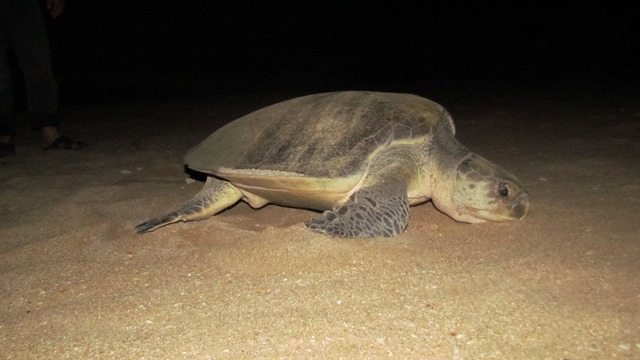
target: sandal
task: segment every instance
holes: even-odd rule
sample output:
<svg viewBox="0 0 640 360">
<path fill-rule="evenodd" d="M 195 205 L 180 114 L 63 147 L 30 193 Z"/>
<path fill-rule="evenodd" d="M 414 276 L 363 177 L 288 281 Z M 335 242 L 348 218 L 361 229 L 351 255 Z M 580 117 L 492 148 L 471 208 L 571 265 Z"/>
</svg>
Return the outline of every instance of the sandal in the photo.
<svg viewBox="0 0 640 360">
<path fill-rule="evenodd" d="M 54 150 L 58 149 L 65 150 L 76 150 L 81 149 L 89 145 L 82 141 L 75 141 L 70 138 L 66 136 L 60 136 L 55 140 L 48 146 L 44 147 L 44 150 Z"/>
<path fill-rule="evenodd" d="M 0 143 L 0 157 L 16 154 L 15 146 L 13 144 L 9 143 Z"/>
</svg>

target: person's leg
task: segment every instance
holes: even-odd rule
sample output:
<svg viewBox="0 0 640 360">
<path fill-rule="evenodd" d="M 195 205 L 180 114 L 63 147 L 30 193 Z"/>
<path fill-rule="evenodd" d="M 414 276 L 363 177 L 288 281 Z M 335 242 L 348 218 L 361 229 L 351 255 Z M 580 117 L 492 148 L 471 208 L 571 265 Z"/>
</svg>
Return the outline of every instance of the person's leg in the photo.
<svg viewBox="0 0 640 360">
<path fill-rule="evenodd" d="M 59 133 L 59 127 L 60 119 L 58 113 L 58 87 L 52 72 L 51 59 L 51 54 L 45 26 L 41 11 L 36 0 L 20 0 L 13 1 L 19 14 L 12 29 L 12 44 L 25 81 L 29 111 L 33 127 L 41 130 L 44 149 L 80 149 L 87 145 L 83 142 L 73 140 Z"/>
<path fill-rule="evenodd" d="M 15 132 L 13 102 L 13 84 L 11 71 L 9 63 L 9 48 L 10 40 L 9 19 L 11 15 L 7 1 L 0 1 L 0 145 L 0 156 L 16 152 L 11 144 L 13 136 Z"/>
<path fill-rule="evenodd" d="M 43 131 L 43 145 L 46 146 L 50 144 L 60 136 L 57 130 L 59 125 L 58 106 L 58 91 L 57 84 L 53 75 L 51 64 L 51 53 L 42 13 L 36 0 L 12 1 L 17 8 L 18 16 L 15 20 L 12 29 L 12 44 L 24 78 L 29 113 L 33 127 L 39 129 L 49 128 Z"/>
</svg>

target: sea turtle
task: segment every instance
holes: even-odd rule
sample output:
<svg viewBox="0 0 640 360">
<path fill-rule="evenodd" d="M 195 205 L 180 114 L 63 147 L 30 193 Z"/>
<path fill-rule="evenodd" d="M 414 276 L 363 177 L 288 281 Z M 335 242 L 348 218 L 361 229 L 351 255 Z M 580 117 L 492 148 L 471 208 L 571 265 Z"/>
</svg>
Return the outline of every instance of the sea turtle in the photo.
<svg viewBox="0 0 640 360">
<path fill-rule="evenodd" d="M 208 175 L 204 188 L 182 207 L 164 216 L 146 221 L 136 227 L 138 233 L 152 231 L 170 223 L 207 218 L 244 199 L 254 209 L 270 203 L 325 212 L 306 222 L 307 228 L 338 237 L 390 237 L 402 232 L 408 223 L 410 206 L 430 201 L 441 211 L 460 222 L 504 221 L 525 218 L 529 209 L 529 197 L 515 176 L 469 150 L 457 141 L 452 118 L 442 106 L 425 98 L 408 94 L 350 91 L 310 95 L 281 102 L 246 115 L 217 130 L 185 155 L 185 163 L 189 168 Z"/>
</svg>

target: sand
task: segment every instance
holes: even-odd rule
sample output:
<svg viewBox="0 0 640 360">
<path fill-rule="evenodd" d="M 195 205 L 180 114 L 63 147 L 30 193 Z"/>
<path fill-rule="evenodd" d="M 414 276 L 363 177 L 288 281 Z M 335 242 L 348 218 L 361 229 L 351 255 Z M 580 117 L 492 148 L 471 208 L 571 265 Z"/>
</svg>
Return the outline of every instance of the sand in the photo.
<svg viewBox="0 0 640 360">
<path fill-rule="evenodd" d="M 405 233 L 392 239 L 359 240 L 332 238 L 306 230 L 302 223 L 315 213 L 270 205 L 257 211 L 242 203 L 209 220 L 176 224 L 145 235 L 134 234 L 134 225 L 177 207 L 200 189 L 201 181 L 189 182 L 180 160 L 186 151 L 226 121 L 288 96 L 273 94 L 228 96 L 183 100 L 76 106 L 65 109 L 66 133 L 92 144 L 81 152 L 41 151 L 36 134 L 24 128 L 16 142 L 18 155 L 0 159 L 0 357 L 8 359 L 196 359 L 297 358 L 368 359 L 384 358 L 467 359 L 640 359 L 640 103 L 621 99 L 560 95 L 503 97 L 490 99 L 441 99 L 428 93 L 452 112 L 462 143 L 516 173 L 532 195 L 532 212 L 524 221 L 473 225 L 457 223 L 428 204 L 412 208 L 410 223 Z"/>
</svg>

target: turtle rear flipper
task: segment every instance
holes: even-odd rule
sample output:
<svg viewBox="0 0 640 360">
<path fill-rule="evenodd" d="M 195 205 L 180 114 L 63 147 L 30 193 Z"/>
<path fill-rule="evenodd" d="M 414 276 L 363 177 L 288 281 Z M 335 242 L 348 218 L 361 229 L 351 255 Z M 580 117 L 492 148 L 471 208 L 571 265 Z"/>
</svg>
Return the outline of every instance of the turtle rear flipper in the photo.
<svg viewBox="0 0 640 360">
<path fill-rule="evenodd" d="M 209 217 L 217 213 L 234 204 L 242 198 L 242 194 L 236 187 L 229 183 L 212 177 L 208 177 L 207 181 L 201 191 L 182 207 L 163 216 L 146 221 L 136 226 L 136 232 L 140 234 L 143 233 L 153 231 L 163 226 L 180 221 L 188 221 L 202 219 Z"/>
<path fill-rule="evenodd" d="M 304 224 L 310 229 L 331 235 L 341 237 L 363 238 L 380 237 L 391 237 L 402 232 L 408 223 L 409 213 L 409 208 L 406 185 L 399 181 L 387 180 L 382 180 L 358 191 L 353 194 L 346 203 L 339 205 L 308 221 Z"/>
</svg>

